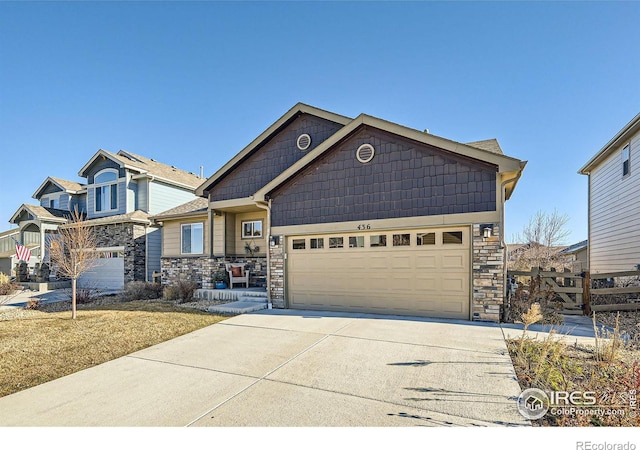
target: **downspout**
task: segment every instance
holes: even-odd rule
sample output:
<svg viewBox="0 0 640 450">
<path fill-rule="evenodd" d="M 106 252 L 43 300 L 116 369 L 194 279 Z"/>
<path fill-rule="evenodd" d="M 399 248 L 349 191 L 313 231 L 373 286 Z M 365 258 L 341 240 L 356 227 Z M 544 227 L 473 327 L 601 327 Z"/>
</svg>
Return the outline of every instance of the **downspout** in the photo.
<svg viewBox="0 0 640 450">
<path fill-rule="evenodd" d="M 149 250 L 148 237 L 148 226 L 146 223 L 144 228 L 145 232 L 145 282 L 149 282 L 148 269 Z"/>
<path fill-rule="evenodd" d="M 505 188 L 507 184 L 519 179 L 524 168 L 522 165 L 521 168 L 515 177 L 506 180 L 501 183 L 501 217 L 500 240 L 500 244 L 503 249 L 503 280 L 507 281 L 507 268 L 508 264 L 507 257 L 508 257 L 507 250 L 507 246 L 505 240 L 505 205 L 506 201 Z M 506 321 L 510 308 L 510 303 L 508 298 L 503 311 L 502 322 Z M 506 283 L 503 281 L 503 298 L 506 298 Z"/>
<path fill-rule="evenodd" d="M 271 296 L 271 278 L 270 255 L 270 249 L 271 227 L 271 198 L 267 201 L 256 201 L 256 205 L 262 209 L 267 210 L 267 220 L 266 245 L 267 249 L 266 253 L 267 275 L 266 274 L 267 282 L 267 289 L 268 309 L 272 309 L 273 306 Z"/>
</svg>

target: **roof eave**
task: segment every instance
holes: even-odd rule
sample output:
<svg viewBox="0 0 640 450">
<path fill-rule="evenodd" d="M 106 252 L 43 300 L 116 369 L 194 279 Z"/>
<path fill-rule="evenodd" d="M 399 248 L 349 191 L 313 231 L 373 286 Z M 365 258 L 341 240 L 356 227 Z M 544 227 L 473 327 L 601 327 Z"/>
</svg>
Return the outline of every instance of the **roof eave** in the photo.
<svg viewBox="0 0 640 450">
<path fill-rule="evenodd" d="M 208 207 L 207 209 L 201 210 L 182 213 L 178 213 L 165 215 L 151 216 L 148 218 L 154 222 L 161 222 L 167 220 L 173 220 L 185 218 L 200 217 L 206 217 L 208 214 Z"/>
<path fill-rule="evenodd" d="M 636 132 L 640 131 L 640 112 L 626 125 L 604 146 L 578 171 L 578 174 L 589 175 L 591 171 L 605 159 L 623 142 L 632 136 Z"/>
</svg>

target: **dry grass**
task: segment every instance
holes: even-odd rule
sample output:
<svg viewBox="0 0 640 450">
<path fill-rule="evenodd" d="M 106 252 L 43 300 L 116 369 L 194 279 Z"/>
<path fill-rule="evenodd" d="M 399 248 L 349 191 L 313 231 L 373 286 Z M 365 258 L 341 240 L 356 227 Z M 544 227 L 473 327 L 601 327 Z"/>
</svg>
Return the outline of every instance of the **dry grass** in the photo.
<svg viewBox="0 0 640 450">
<path fill-rule="evenodd" d="M 613 409 L 621 408 L 625 411 L 623 415 L 587 415 L 583 414 L 555 415 L 548 413 L 540 419 L 531 422 L 538 426 L 640 426 L 640 417 L 634 416 L 630 396 L 640 392 L 640 354 L 627 346 L 620 338 L 619 329 L 604 336 L 600 336 L 593 346 L 585 346 L 569 345 L 557 339 L 553 332 L 544 340 L 525 338 L 509 340 L 507 344 L 520 386 L 523 390 L 529 388 L 538 388 L 544 391 L 595 392 L 598 406 Z"/>
<path fill-rule="evenodd" d="M 37 311 L 12 320 L 0 320 L 0 397 L 94 366 L 218 322 L 225 318 L 193 310 L 186 310 L 175 306 L 170 302 L 154 301 L 138 301 L 99 306 L 92 309 L 83 309 L 76 320 L 72 320 L 68 311 L 52 313 Z"/>
</svg>

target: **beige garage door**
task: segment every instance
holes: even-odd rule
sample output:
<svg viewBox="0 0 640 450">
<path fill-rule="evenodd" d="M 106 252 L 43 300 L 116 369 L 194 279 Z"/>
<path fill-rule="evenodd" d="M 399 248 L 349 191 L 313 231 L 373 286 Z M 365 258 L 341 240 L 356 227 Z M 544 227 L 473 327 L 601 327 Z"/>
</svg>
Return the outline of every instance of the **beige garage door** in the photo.
<svg viewBox="0 0 640 450">
<path fill-rule="evenodd" d="M 292 236 L 287 238 L 287 298 L 291 308 L 352 311 L 465 319 L 469 319 L 470 289 L 470 243 L 469 228 L 457 228 L 389 231 L 382 232 L 340 233 L 310 236 Z"/>
</svg>

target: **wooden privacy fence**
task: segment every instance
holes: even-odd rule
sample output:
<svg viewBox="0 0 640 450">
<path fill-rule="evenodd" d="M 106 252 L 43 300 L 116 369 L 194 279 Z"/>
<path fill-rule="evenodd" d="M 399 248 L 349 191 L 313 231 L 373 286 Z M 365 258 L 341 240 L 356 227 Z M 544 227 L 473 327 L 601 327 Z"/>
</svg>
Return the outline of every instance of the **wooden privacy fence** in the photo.
<svg viewBox="0 0 640 450">
<path fill-rule="evenodd" d="M 617 311 L 640 310 L 640 270 L 592 274 L 588 271 L 578 273 L 569 271 L 559 272 L 554 270 L 548 271 L 533 268 L 529 271 L 508 271 L 509 279 L 525 277 L 530 280 L 539 277 L 541 289 L 552 291 L 563 304 L 563 314 L 581 314 L 590 315 L 592 311 Z"/>
</svg>

